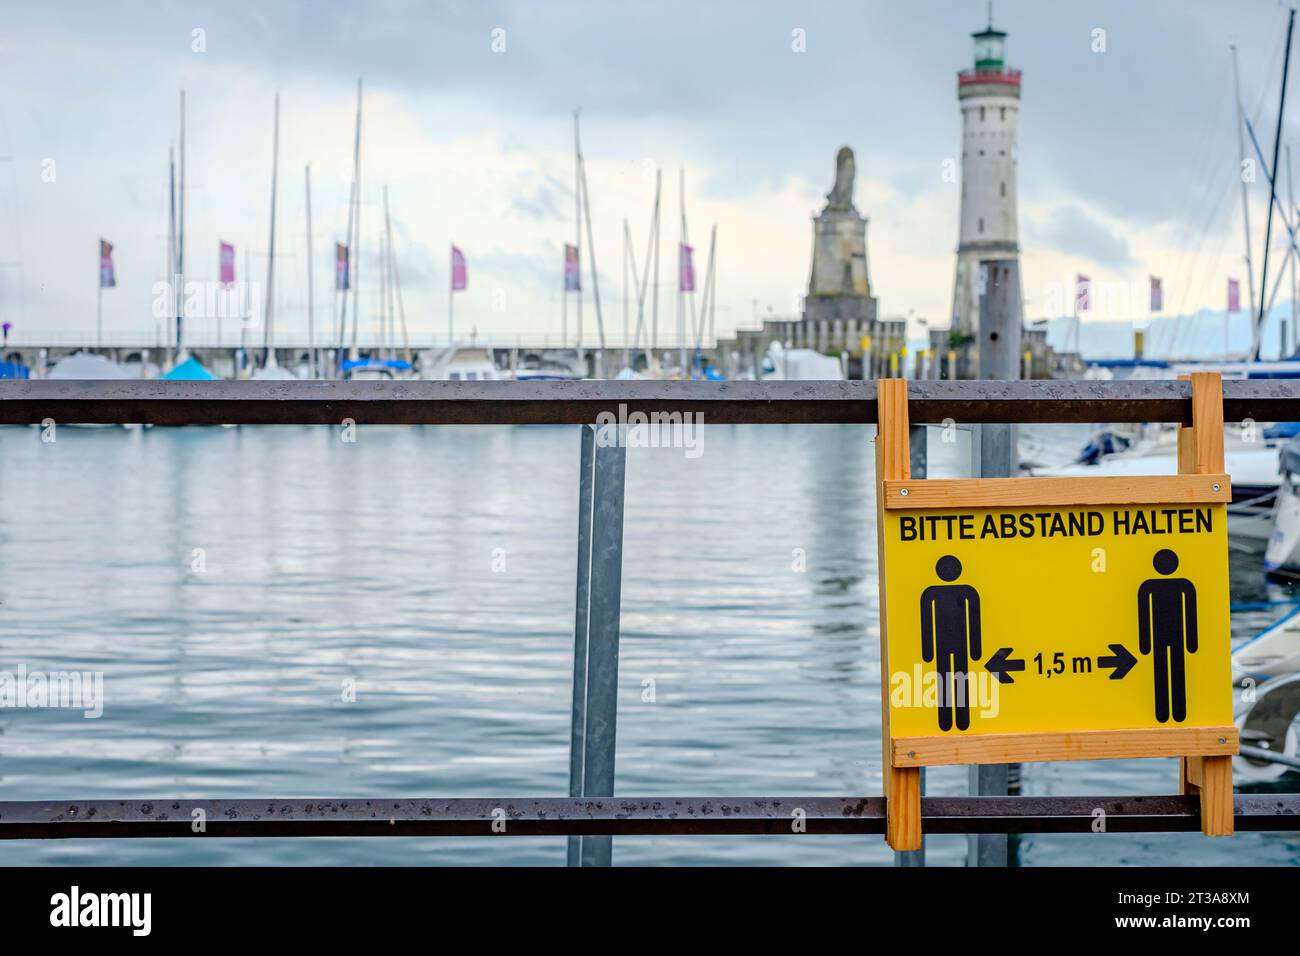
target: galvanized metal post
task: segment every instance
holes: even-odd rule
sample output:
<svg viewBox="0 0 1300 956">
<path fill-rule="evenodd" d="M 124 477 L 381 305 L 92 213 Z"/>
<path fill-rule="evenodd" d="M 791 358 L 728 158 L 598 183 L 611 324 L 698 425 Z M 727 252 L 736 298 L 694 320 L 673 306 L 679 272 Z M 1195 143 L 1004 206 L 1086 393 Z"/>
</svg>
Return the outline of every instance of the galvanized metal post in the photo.
<svg viewBox="0 0 1300 956">
<path fill-rule="evenodd" d="M 1022 324 L 1021 288 L 1018 261 L 1012 258 L 981 261 L 979 317 L 978 378 L 1008 381 L 1020 379 Z M 1013 477 L 1018 471 L 1017 427 L 1009 424 L 983 424 L 975 427 L 972 446 L 973 472 L 980 477 Z M 1010 863 L 1007 834 L 968 835 L 968 866 L 1006 866 Z M 969 793 L 978 796 L 1004 796 L 1008 794 L 1009 766 L 1002 764 L 969 767 Z"/>
<path fill-rule="evenodd" d="M 928 430 L 926 425 L 912 425 L 909 430 L 910 473 L 913 479 L 923 479 L 927 477 L 928 454 Z M 896 852 L 894 862 L 897 867 L 925 867 L 925 848 L 923 831 L 921 847 L 917 850 Z M 925 793 L 925 768 L 920 769 L 920 792 L 923 797 Z M 881 675 L 882 682 L 887 681 L 888 675 Z"/>
<path fill-rule="evenodd" d="M 595 442 L 588 625 L 587 700 L 585 718 L 583 788 L 584 797 L 612 797 L 614 793 L 621 598 L 622 547 L 624 515 L 626 448 L 620 430 L 627 426 L 607 425 L 596 429 Z M 582 866 L 610 866 L 612 853 L 612 836 L 585 837 L 582 846 Z"/>
<path fill-rule="evenodd" d="M 594 440 L 594 427 L 585 425 L 580 427 L 580 455 L 577 566 L 575 598 L 574 667 L 572 698 L 569 797 L 583 796 L 583 774 L 586 709 L 588 638 L 588 607 L 590 583 L 590 557 Z M 572 835 L 568 837 L 567 866 L 579 866 L 581 859 L 581 836 Z"/>
<path fill-rule="evenodd" d="M 622 553 L 626 451 L 618 425 L 599 427 L 583 426 L 580 465 L 578 574 L 575 616 L 575 650 L 570 772 L 570 797 L 611 797 L 614 791 Z M 612 836 L 586 836 L 569 839 L 568 865 L 609 866 L 612 858 Z"/>
</svg>

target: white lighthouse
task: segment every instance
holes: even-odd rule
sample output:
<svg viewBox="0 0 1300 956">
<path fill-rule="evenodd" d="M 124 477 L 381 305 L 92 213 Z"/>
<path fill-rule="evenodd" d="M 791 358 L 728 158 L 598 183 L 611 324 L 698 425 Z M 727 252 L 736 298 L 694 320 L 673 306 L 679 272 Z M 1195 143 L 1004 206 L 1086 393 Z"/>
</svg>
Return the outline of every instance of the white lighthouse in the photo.
<svg viewBox="0 0 1300 956">
<path fill-rule="evenodd" d="M 1018 259 L 1017 174 L 1017 123 L 1021 84 L 1021 71 L 1008 68 L 1005 61 L 1005 33 L 994 29 L 991 23 L 985 30 L 974 34 L 974 68 L 958 72 L 958 95 L 962 116 L 961 201 L 959 238 L 952 310 L 953 348 L 977 334 L 980 289 L 979 264 L 982 259 Z"/>
</svg>

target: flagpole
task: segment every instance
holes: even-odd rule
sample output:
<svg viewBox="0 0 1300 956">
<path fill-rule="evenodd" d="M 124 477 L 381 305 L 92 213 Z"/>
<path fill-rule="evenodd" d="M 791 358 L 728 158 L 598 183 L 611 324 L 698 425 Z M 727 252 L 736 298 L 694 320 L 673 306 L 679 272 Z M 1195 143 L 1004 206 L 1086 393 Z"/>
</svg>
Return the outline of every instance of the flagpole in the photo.
<svg viewBox="0 0 1300 956">
<path fill-rule="evenodd" d="M 251 321 L 252 313 L 251 253 L 249 247 L 245 243 L 245 264 L 244 268 L 245 282 L 248 283 L 249 294 L 241 297 L 244 302 L 244 313 L 241 318 L 240 329 L 240 340 L 238 356 L 235 366 L 235 380 L 240 379 L 246 365 L 247 355 L 247 332 Z"/>
<path fill-rule="evenodd" d="M 1224 330 L 1224 353 L 1223 360 L 1228 362 L 1229 354 L 1230 330 L 1231 302 L 1229 302 L 1229 308 L 1225 309 Z M 1252 320 L 1255 313 L 1252 308 Z"/>
<path fill-rule="evenodd" d="M 448 354 L 449 360 L 454 346 L 454 287 L 455 283 L 454 274 L 455 269 L 454 256 L 454 244 L 449 244 L 449 274 L 448 297 L 449 304 L 448 317 Z"/>
<path fill-rule="evenodd" d="M 1073 304 L 1073 328 L 1074 350 L 1077 355 L 1079 351 L 1079 291 L 1077 287 L 1078 282 L 1076 277 L 1076 291 Z"/>
<path fill-rule="evenodd" d="M 103 240 L 101 239 L 99 245 L 99 265 L 97 270 L 98 278 L 97 301 L 97 347 L 102 353 L 103 347 L 102 324 L 103 262 Z"/>
<path fill-rule="evenodd" d="M 218 287 L 222 289 L 223 300 L 220 307 L 216 308 L 216 343 L 218 350 L 222 347 L 222 321 L 224 313 L 229 308 L 230 294 L 230 288 L 219 282 Z M 219 238 L 219 280 L 221 276 L 220 272 L 221 268 L 222 256 L 221 241 Z"/>
</svg>

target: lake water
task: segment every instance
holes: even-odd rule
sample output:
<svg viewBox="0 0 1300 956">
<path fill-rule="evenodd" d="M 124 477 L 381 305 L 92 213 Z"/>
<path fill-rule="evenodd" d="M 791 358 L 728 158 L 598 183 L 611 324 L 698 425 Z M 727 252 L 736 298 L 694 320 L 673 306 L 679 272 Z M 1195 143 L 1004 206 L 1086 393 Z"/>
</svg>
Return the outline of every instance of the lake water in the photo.
<svg viewBox="0 0 1300 956">
<path fill-rule="evenodd" d="M 52 709 L 0 709 L 0 798 L 565 796 L 567 787 L 579 439 L 577 427 L 361 427 L 353 443 L 325 427 L 63 429 L 50 444 L 33 428 L 0 428 L 0 669 L 103 671 L 105 702 L 100 720 Z M 709 426 L 700 457 L 689 461 L 680 449 L 630 449 L 628 456 L 616 792 L 628 795 L 843 795 L 880 793 L 880 711 L 872 447 L 867 426 Z M 212 840 L 24 841 L 5 845 L 9 863 L 563 864 L 564 838 Z M 1197 835 L 1025 836 L 1019 850 L 1024 864 L 1295 864 L 1300 858 L 1296 834 L 1248 834 L 1210 842 Z M 880 837 L 617 838 L 614 863 L 889 864 L 893 858 Z M 1170 793 L 1177 787 L 1174 760 L 1025 765 L 1024 792 L 1032 794 Z M 1287 600 L 1287 589 L 1265 586 L 1257 558 L 1233 558 L 1234 601 Z M 931 865 L 962 863 L 965 838 L 935 837 L 926 842 Z M 928 773 L 929 793 L 965 793 L 965 770 L 941 767 Z M 1243 638 L 1287 610 L 1277 606 L 1234 616 L 1234 637 Z M 936 470 L 960 471 L 961 449 L 931 440 Z M 1048 434 L 1066 452 L 1080 444 L 1078 430 Z"/>
</svg>

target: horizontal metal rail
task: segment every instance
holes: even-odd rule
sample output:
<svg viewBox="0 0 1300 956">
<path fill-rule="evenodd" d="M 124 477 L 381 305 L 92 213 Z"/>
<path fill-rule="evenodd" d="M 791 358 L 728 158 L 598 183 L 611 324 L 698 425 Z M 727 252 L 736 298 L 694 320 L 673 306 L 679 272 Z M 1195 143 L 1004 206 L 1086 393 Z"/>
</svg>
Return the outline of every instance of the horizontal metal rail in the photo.
<svg viewBox="0 0 1300 956">
<path fill-rule="evenodd" d="M 450 799 L 371 798 L 367 799 L 126 800 L 0 802 L 0 839 L 197 837 L 673 835 L 883 834 L 886 805 L 882 797 L 616 797 L 604 799 L 576 798 Z M 1093 833 L 1101 826 L 1106 833 L 1191 832 L 1200 830 L 1199 801 L 1192 796 L 1130 796 L 1126 797 L 924 797 L 921 805 L 926 833 Z M 1300 794 L 1236 795 L 1234 824 L 1237 831 L 1300 831 Z"/>
<path fill-rule="evenodd" d="M 807 382 L 585 381 L 569 382 L 459 382 L 213 381 L 209 382 L 25 380 L 0 382 L 0 424 L 83 423 L 179 425 L 224 424 L 337 424 L 348 418 L 358 424 L 590 424 L 602 413 L 694 413 L 715 424 L 831 423 L 870 424 L 876 419 L 876 385 L 871 381 Z M 908 383 L 909 413 L 912 423 L 1018 423 L 1191 422 L 1190 383 L 1175 381 L 916 381 Z M 1223 382 L 1225 421 L 1300 421 L 1300 382 L 1280 380 L 1231 380 Z"/>
</svg>

